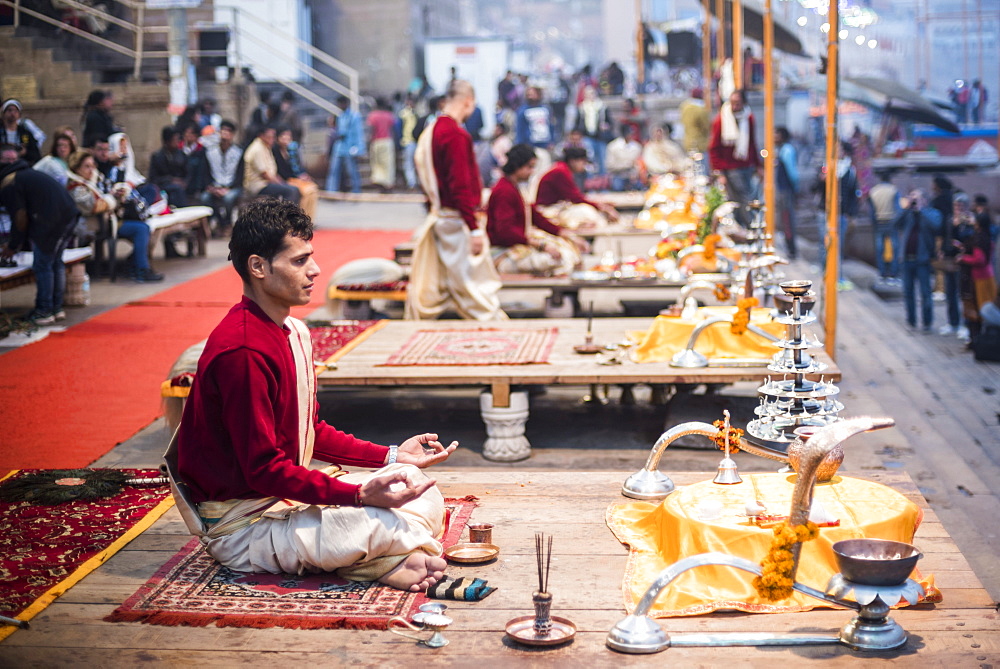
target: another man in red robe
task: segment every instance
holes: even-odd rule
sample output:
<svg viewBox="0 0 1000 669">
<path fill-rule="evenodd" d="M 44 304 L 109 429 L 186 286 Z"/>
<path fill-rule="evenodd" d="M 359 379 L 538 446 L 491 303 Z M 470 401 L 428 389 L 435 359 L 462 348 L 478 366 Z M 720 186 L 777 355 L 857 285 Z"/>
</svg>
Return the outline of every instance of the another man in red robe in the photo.
<svg viewBox="0 0 1000 669">
<path fill-rule="evenodd" d="M 709 144 L 709 159 L 711 169 L 721 172 L 724 176 L 729 199 L 742 205 L 737 214 L 741 222 L 746 222 L 743 206 L 756 197 L 755 175 L 761 164 L 755 137 L 755 121 L 751 110 L 746 104 L 744 91 L 736 90 L 730 95 L 730 99 L 722 105 L 719 113 L 713 122 Z"/>
<path fill-rule="evenodd" d="M 463 318 L 479 320 L 506 320 L 506 314 L 501 310 L 498 294 L 501 284 L 488 252 L 485 234 L 479 223 L 482 197 L 482 185 L 470 135 L 462 126 L 475 108 L 475 91 L 467 81 L 456 79 L 450 83 L 441 115 L 425 128 L 420 136 L 415 154 L 415 165 L 423 188 L 429 200 L 430 210 L 424 224 L 415 235 L 416 242 L 407 294 L 406 317 L 410 319 L 431 319 L 439 317 L 450 307 Z"/>
<path fill-rule="evenodd" d="M 609 204 L 594 201 L 585 197 L 575 182 L 574 175 L 586 172 L 588 160 L 586 149 L 578 147 L 566 147 L 562 161 L 558 162 L 542 176 L 539 182 L 535 202 L 539 206 L 546 207 L 563 204 L 580 204 L 587 205 L 600 212 L 612 221 L 618 221 L 619 215 L 615 208 Z"/>
<path fill-rule="evenodd" d="M 503 168 L 504 176 L 493 188 L 487 207 L 487 233 L 491 244 L 494 263 L 500 273 L 528 273 L 542 275 L 567 275 L 580 261 L 580 253 L 590 249 L 585 241 L 550 221 L 533 206 L 527 206 L 517 185 L 530 179 L 538 161 L 534 149 L 530 144 L 518 144 L 509 151 Z"/>
<path fill-rule="evenodd" d="M 269 198 L 254 201 L 242 209 L 230 242 L 232 262 L 243 280 L 244 296 L 209 336 L 178 431 L 166 456 L 178 506 L 188 526 L 218 561 L 236 571 L 281 573 L 334 572 L 349 580 L 377 580 L 396 588 L 420 592 L 440 580 L 446 565 L 439 541 L 444 517 L 443 498 L 433 482 L 418 469 L 446 460 L 458 443 L 443 447 L 435 434 L 416 435 L 396 446 L 381 446 L 339 431 L 319 419 L 309 330 L 289 313 L 292 306 L 307 305 L 320 270 L 312 256 L 312 222 L 296 204 Z M 338 468 L 310 469 L 313 456 L 328 462 L 382 470 L 370 475 L 347 475 Z"/>
</svg>

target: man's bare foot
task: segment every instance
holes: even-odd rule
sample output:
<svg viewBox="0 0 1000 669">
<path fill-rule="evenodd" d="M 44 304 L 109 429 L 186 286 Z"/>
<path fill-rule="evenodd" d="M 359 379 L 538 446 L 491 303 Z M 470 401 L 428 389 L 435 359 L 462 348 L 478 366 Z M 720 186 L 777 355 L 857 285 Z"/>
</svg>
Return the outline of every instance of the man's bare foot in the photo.
<svg viewBox="0 0 1000 669">
<path fill-rule="evenodd" d="M 443 578 L 447 562 L 442 558 L 432 556 L 419 552 L 410 555 L 392 570 L 377 580 L 382 583 L 394 588 L 406 591 L 417 592 L 425 591 Z"/>
</svg>

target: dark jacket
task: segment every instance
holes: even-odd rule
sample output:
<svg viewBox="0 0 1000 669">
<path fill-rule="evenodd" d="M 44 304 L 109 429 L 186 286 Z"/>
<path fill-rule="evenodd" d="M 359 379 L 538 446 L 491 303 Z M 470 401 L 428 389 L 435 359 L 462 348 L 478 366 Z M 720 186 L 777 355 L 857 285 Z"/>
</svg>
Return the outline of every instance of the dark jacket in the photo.
<svg viewBox="0 0 1000 669">
<path fill-rule="evenodd" d="M 942 226 L 940 213 L 931 206 L 920 210 L 909 208 L 900 213 L 894 222 L 894 226 L 899 232 L 899 243 L 896 251 L 897 261 L 911 259 L 919 262 L 928 263 L 935 255 L 935 237 L 940 233 Z M 912 259 L 907 257 L 907 246 L 911 233 L 916 229 L 917 239 L 916 252 Z"/>
<path fill-rule="evenodd" d="M 23 148 L 25 152 L 22 157 L 29 165 L 33 165 L 41 159 L 41 153 L 36 138 L 29 128 L 23 122 L 19 122 L 16 129 L 17 139 L 16 145 L 20 148 Z"/>
<path fill-rule="evenodd" d="M 101 109 L 89 109 L 85 114 L 82 134 L 84 147 L 93 147 L 97 141 L 107 141 L 111 135 L 121 130 L 114 124 L 112 116 L 107 112 Z"/>
<path fill-rule="evenodd" d="M 186 187 L 188 180 L 188 157 L 179 149 L 169 151 L 162 149 L 151 154 L 148 180 L 161 187 L 173 184 L 175 179 L 183 179 Z"/>
<path fill-rule="evenodd" d="M 0 205 L 7 209 L 12 222 L 9 247 L 15 251 L 28 250 L 28 240 L 36 245 L 45 253 L 52 253 L 60 241 L 71 235 L 78 216 L 78 210 L 67 189 L 47 174 L 31 169 L 26 160 L 19 160 L 0 169 Z M 26 216 L 26 227 L 18 224 L 19 214 L 22 210 Z"/>
</svg>

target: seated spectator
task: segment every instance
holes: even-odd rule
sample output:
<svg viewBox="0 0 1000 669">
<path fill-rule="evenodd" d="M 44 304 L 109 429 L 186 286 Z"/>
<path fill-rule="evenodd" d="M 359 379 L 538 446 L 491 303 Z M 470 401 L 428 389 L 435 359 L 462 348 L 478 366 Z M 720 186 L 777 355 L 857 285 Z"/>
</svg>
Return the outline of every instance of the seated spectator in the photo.
<svg viewBox="0 0 1000 669">
<path fill-rule="evenodd" d="M 606 163 L 606 168 L 611 178 L 611 188 L 615 191 L 631 190 L 636 187 L 638 170 L 637 163 L 642 154 L 642 145 L 634 139 L 631 127 L 625 126 L 622 130 L 621 135 L 607 144 Z"/>
<path fill-rule="evenodd" d="M 200 195 L 207 184 L 208 178 L 208 167 L 205 155 L 205 148 L 201 141 L 199 126 L 196 121 L 191 121 L 179 126 L 181 133 L 181 151 L 186 157 L 187 184 L 185 194 L 188 201 L 200 199 Z"/>
<path fill-rule="evenodd" d="M 125 133 L 116 133 L 110 136 L 108 144 L 109 151 L 116 161 L 107 163 L 109 166 L 106 172 L 103 167 L 101 151 L 102 143 L 98 143 L 95 147 L 95 158 L 97 159 L 98 167 L 113 184 L 126 183 L 130 186 L 143 198 L 147 205 L 151 206 L 161 200 L 159 189 L 135 168 L 135 155 L 128 137 Z M 151 209 L 150 213 L 156 213 Z"/>
<path fill-rule="evenodd" d="M 68 134 L 56 132 L 53 137 L 53 141 L 50 153 L 33 165 L 34 169 L 49 175 L 63 186 L 66 186 L 69 172 L 68 159 L 71 154 L 76 151 L 76 144 L 74 138 Z"/>
<path fill-rule="evenodd" d="M 663 126 L 654 126 L 651 138 L 643 148 L 642 157 L 647 173 L 650 178 L 669 173 L 681 173 L 687 165 L 687 157 L 681 146 L 671 139 L 672 128 L 668 123 Z"/>
<path fill-rule="evenodd" d="M 276 165 L 278 176 L 288 184 L 297 188 L 300 194 L 300 205 L 303 210 L 310 218 L 314 218 L 317 204 L 319 187 L 302 167 L 298 152 L 298 146 L 293 140 L 293 133 L 291 129 L 283 127 L 277 131 L 276 142 L 272 150 Z"/>
<path fill-rule="evenodd" d="M 120 215 L 124 213 L 123 204 L 131 192 L 126 188 L 112 188 L 112 184 L 99 172 L 93 154 L 90 150 L 85 149 L 75 152 L 69 159 L 70 174 L 67 188 L 81 215 L 87 217 L 90 222 L 88 226 L 93 232 L 108 231 L 108 225 L 113 226 Z M 149 248 L 150 228 L 144 221 L 123 217 L 117 228 L 117 236 L 130 240 L 134 247 L 132 256 L 133 260 L 132 276 L 138 282 L 157 282 L 163 280 L 163 275 L 153 271 L 149 263 Z"/>
<path fill-rule="evenodd" d="M 22 106 L 18 100 L 8 98 L 0 108 L 0 143 L 16 147 L 18 151 L 18 158 L 24 160 L 31 166 L 41 159 L 41 155 L 37 138 L 26 120 L 21 120 Z"/>
<path fill-rule="evenodd" d="M 539 183 L 536 200 L 537 205 L 547 207 L 573 205 L 586 205 L 603 214 L 613 221 L 618 221 L 618 211 L 610 204 L 592 201 L 586 198 L 576 184 L 573 175 L 586 171 L 588 162 L 587 150 L 581 147 L 567 147 L 562 159 L 543 175 Z"/>
<path fill-rule="evenodd" d="M 188 177 L 187 170 L 187 158 L 180 148 L 180 134 L 174 126 L 164 126 L 161 131 L 161 149 L 153 153 L 150 159 L 149 180 L 166 194 L 169 206 L 175 208 L 187 206 L 186 194 Z"/>
<path fill-rule="evenodd" d="M 260 129 L 257 136 L 249 145 L 244 154 L 244 166 L 243 189 L 250 196 L 272 196 L 298 203 L 301 197 L 297 188 L 286 183 L 277 173 L 277 167 L 272 150 L 276 140 L 276 132 L 273 127 L 267 126 Z"/>
<path fill-rule="evenodd" d="M 18 158 L 20 152 L 18 146 L 0 145 L 0 207 L 5 208 L 11 219 L 10 238 L 0 252 L 0 258 L 9 259 L 17 252 L 30 249 L 33 253 L 32 269 L 36 285 L 35 308 L 26 317 L 38 325 L 47 325 L 66 318 L 63 308 L 66 274 L 62 259 L 62 252 L 67 246 L 77 219 L 77 212 L 64 187 L 46 174 L 30 169 L 27 161 Z"/>
<path fill-rule="evenodd" d="M 295 108 L 295 97 L 292 91 L 287 90 L 282 93 L 278 107 L 276 116 L 270 123 L 276 127 L 287 128 L 291 131 L 293 141 L 297 144 L 301 143 L 303 134 L 303 126 L 299 114 Z"/>
<path fill-rule="evenodd" d="M 527 273 L 541 275 L 568 275 L 581 261 L 580 253 L 590 250 L 585 241 L 550 221 L 534 207 L 530 207 L 531 221 L 527 220 L 529 208 L 525 204 L 518 185 L 530 179 L 537 162 L 534 148 L 529 144 L 517 144 L 509 151 L 503 168 L 504 176 L 493 188 L 487 207 L 487 231 L 496 268 L 500 273 Z"/>
<path fill-rule="evenodd" d="M 113 118 L 110 113 L 114 103 L 113 97 L 110 91 L 94 90 L 89 94 L 85 104 L 82 125 L 83 147 L 92 148 L 98 140 L 107 140 L 113 134 L 122 130 L 115 126 Z"/>
<path fill-rule="evenodd" d="M 201 203 L 213 208 L 217 222 L 216 236 L 225 236 L 233 225 L 233 211 L 241 193 L 242 174 L 237 171 L 244 151 L 234 143 L 236 127 L 232 121 L 224 120 L 219 124 L 219 143 L 206 149 L 206 158 L 208 166 L 208 184 L 201 196 Z"/>
</svg>

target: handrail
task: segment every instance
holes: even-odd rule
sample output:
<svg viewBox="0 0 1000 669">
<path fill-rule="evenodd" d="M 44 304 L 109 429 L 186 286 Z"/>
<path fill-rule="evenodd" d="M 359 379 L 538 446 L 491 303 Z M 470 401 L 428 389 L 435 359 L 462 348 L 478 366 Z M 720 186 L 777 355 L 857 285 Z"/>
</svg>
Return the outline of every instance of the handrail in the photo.
<svg viewBox="0 0 1000 669">
<path fill-rule="evenodd" d="M 240 38 L 247 39 L 293 65 L 297 70 L 333 91 L 349 98 L 352 108 L 357 109 L 360 101 L 358 71 L 338 59 L 293 35 L 278 30 L 272 25 L 238 7 L 216 5 L 215 8 L 229 10 L 233 16 L 232 30 L 234 35 L 235 69 L 240 72 L 243 59 L 239 43 Z M 144 2 L 133 0 L 114 0 L 135 12 L 136 22 L 131 22 L 76 0 L 60 0 L 64 5 L 76 11 L 115 25 L 134 33 L 134 48 L 130 48 L 69 24 L 58 19 L 21 5 L 21 0 L 0 0 L 0 6 L 8 6 L 14 10 L 14 28 L 19 27 L 22 12 L 43 22 L 133 59 L 133 79 L 139 79 L 143 58 L 162 58 L 170 55 L 164 52 L 145 52 L 145 34 L 162 33 L 168 31 L 166 27 L 145 25 L 147 8 Z M 348 79 L 346 86 L 241 28 L 240 21 L 246 19 L 290 41 L 299 48 Z M 254 63 L 256 67 L 331 114 L 339 116 L 342 110 L 298 83 L 281 76 L 265 65 Z M 191 55 L 228 54 L 228 51 L 188 51 Z"/>
<path fill-rule="evenodd" d="M 20 7 L 20 0 L 0 0 L 0 5 L 9 6 L 15 9 L 15 27 L 19 26 L 19 13 L 23 13 L 55 26 L 119 53 L 133 58 L 137 58 L 137 52 L 129 48 L 83 30 L 26 7 Z"/>
</svg>

